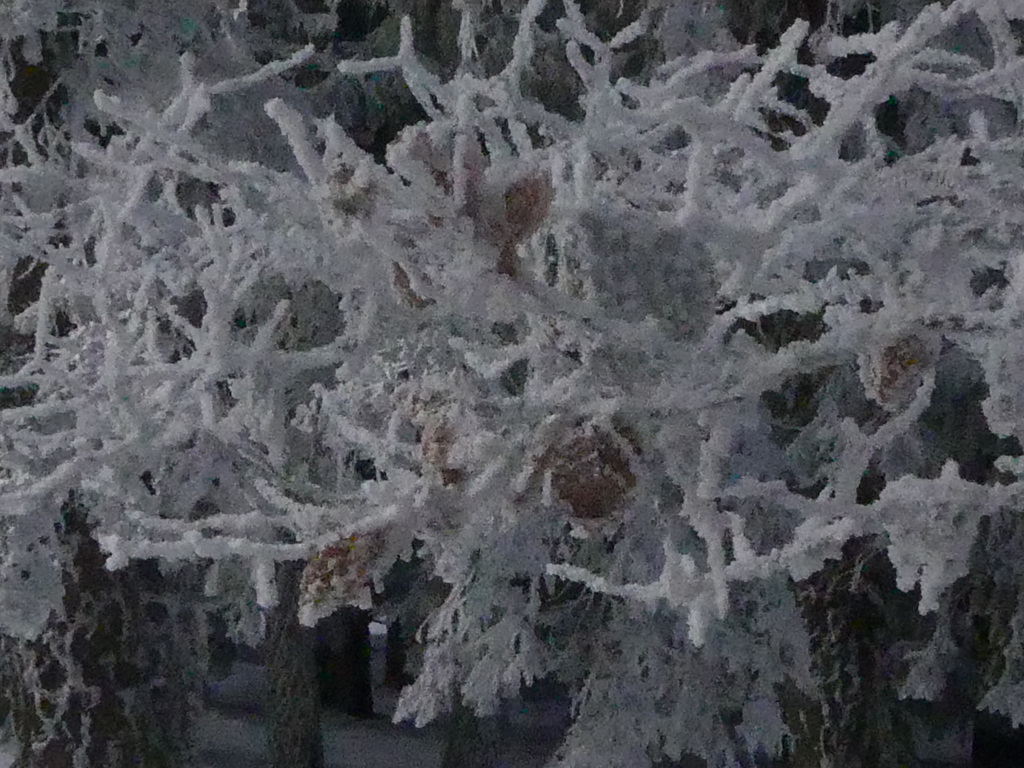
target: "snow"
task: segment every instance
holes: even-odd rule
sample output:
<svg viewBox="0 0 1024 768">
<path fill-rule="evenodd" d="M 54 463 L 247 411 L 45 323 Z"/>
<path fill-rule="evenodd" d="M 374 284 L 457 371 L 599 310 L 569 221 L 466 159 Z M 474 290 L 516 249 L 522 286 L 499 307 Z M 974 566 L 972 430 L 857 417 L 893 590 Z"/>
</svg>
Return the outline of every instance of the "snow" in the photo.
<svg viewBox="0 0 1024 768">
<path fill-rule="evenodd" d="M 327 710 L 322 720 L 326 768 L 345 768 L 357 764 L 363 768 L 436 768 L 440 765 L 444 747 L 445 725 L 440 722 L 418 729 L 410 724 L 393 725 L 391 721 L 399 691 L 383 686 L 385 627 L 376 622 L 371 623 L 372 665 L 375 684 L 374 701 L 377 717 L 368 722 Z M 196 768 L 247 768 L 265 764 L 266 726 L 262 705 L 266 681 L 263 668 L 251 662 L 237 661 L 227 679 L 209 684 L 206 708 L 197 718 L 193 733 L 196 750 Z M 564 722 L 564 707 L 557 701 L 511 703 L 499 717 L 500 756 L 494 768 L 541 768 L 560 740 L 559 723 Z M 16 749 L 11 740 L 0 744 L 0 768 L 13 768 Z"/>
<path fill-rule="evenodd" d="M 357 763 L 364 768 L 434 768 L 440 764 L 444 746 L 445 727 L 443 722 L 417 729 L 410 724 L 391 724 L 399 691 L 383 685 L 385 627 L 375 622 L 371 624 L 372 668 L 375 683 L 374 702 L 377 718 L 367 721 L 328 711 L 322 715 L 326 768 L 343 768 Z M 265 761 L 265 723 L 260 706 L 265 679 L 262 668 L 252 663 L 236 662 L 231 676 L 210 686 L 208 707 L 195 724 L 198 765 L 202 768 L 249 768 Z M 540 768 L 557 745 L 560 734 L 552 725 L 563 721 L 563 707 L 557 702 L 517 702 L 509 705 L 501 715 L 500 740 L 501 755 L 495 768 Z"/>
<path fill-rule="evenodd" d="M 439 765 L 443 744 L 443 732 L 440 726 L 416 730 L 407 726 L 393 726 L 389 719 L 398 695 L 379 684 L 383 674 L 383 635 L 372 631 L 375 688 L 374 703 L 379 716 L 370 722 L 327 711 L 323 715 L 323 729 L 326 766 L 332 768 L 352 765 L 354 755 L 358 755 L 360 764 L 367 768 L 417 766 L 429 767 Z M 266 682 L 263 668 L 253 663 L 236 662 L 230 676 L 209 686 L 207 708 L 197 720 L 194 735 L 197 751 L 197 765 L 201 768 L 245 768 L 265 762 L 266 722 L 261 708 Z"/>
<path fill-rule="evenodd" d="M 393 726 L 383 719 L 363 722 L 345 716 L 328 713 L 324 718 L 323 726 L 326 767 L 333 768 L 353 765 L 357 756 L 359 764 L 368 768 L 401 768 L 419 766 L 431 768 L 440 764 L 443 743 L 440 728 L 419 730 Z M 265 763 L 265 723 L 260 715 L 237 712 L 228 713 L 212 710 L 205 712 L 196 725 L 197 765 L 203 768 L 247 768 Z"/>
</svg>

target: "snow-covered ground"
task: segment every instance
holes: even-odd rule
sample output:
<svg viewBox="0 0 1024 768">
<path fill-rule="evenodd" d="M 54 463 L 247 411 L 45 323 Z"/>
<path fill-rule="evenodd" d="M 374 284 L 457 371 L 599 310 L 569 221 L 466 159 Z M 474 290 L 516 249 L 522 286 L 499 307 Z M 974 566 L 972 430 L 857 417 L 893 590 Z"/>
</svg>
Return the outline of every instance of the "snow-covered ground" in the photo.
<svg viewBox="0 0 1024 768">
<path fill-rule="evenodd" d="M 380 624 L 372 628 L 375 719 L 366 721 L 329 711 L 324 713 L 323 726 L 326 768 L 437 768 L 440 764 L 444 743 L 444 724 L 438 723 L 419 729 L 410 724 L 392 725 L 391 720 L 399 693 L 383 685 L 384 636 Z M 254 664 L 240 661 L 235 663 L 231 676 L 210 685 L 207 708 L 197 719 L 194 732 L 197 768 L 259 768 L 266 765 L 266 735 L 262 707 L 265 678 L 262 668 Z M 558 724 L 564 720 L 564 706 L 554 702 L 509 705 L 502 724 L 499 761 L 493 768 L 541 768 L 557 744 Z M 14 758 L 14 745 L 0 743 L 0 768 L 11 768 Z"/>
<path fill-rule="evenodd" d="M 327 768 L 346 768 L 353 766 L 400 768 L 431 768 L 439 764 L 443 742 L 442 728 L 435 726 L 421 729 L 391 725 L 391 717 L 398 694 L 379 684 L 382 677 L 383 637 L 374 634 L 373 670 L 375 683 L 374 704 L 378 717 L 368 722 L 327 710 L 323 715 L 324 746 Z M 203 768 L 250 768 L 265 764 L 266 735 L 262 707 L 265 684 L 264 669 L 252 663 L 236 662 L 231 675 L 224 680 L 210 685 L 208 707 L 196 723 L 197 764 Z"/>
<path fill-rule="evenodd" d="M 399 692 L 384 686 L 384 627 L 375 624 L 370 626 L 373 645 L 374 706 L 378 717 L 367 721 L 328 711 L 324 713 L 324 748 L 327 768 L 435 768 L 440 765 L 444 742 L 444 724 L 438 723 L 419 729 L 410 724 L 392 725 L 391 720 Z M 265 681 L 262 668 L 251 663 L 237 662 L 230 677 L 210 687 L 210 707 L 196 723 L 197 764 L 203 768 L 251 768 L 265 763 L 265 730 L 260 708 Z M 564 720 L 564 706 L 556 702 L 510 704 L 503 716 L 499 762 L 493 768 L 541 768 L 557 744 L 558 724 Z"/>
</svg>

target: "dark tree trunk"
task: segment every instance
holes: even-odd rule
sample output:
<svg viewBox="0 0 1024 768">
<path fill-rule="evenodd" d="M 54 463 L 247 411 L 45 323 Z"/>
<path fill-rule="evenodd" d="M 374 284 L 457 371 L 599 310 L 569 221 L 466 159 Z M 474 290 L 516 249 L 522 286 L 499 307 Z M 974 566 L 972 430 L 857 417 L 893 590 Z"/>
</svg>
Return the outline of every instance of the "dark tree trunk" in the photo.
<svg viewBox="0 0 1024 768">
<path fill-rule="evenodd" d="M 400 688 L 413 682 L 421 664 L 422 647 L 416 640 L 417 631 L 432 610 L 442 604 L 450 590 L 450 586 L 432 574 L 429 568 L 420 557 L 415 555 L 409 560 L 398 559 L 384 577 L 384 593 L 374 593 L 374 603 L 376 610 L 389 616 L 385 663 L 385 684 Z"/>
<path fill-rule="evenodd" d="M 374 714 L 371 669 L 371 647 L 369 631 L 371 616 L 369 611 L 356 608 L 343 608 L 317 624 L 317 664 L 320 677 L 321 700 L 325 706 L 339 709 L 349 715 L 361 718 L 372 718 Z"/>
<path fill-rule="evenodd" d="M 267 615 L 266 634 L 262 649 L 268 674 L 268 700 L 266 710 L 269 720 L 269 752 L 271 768 L 323 768 L 324 762 L 321 729 L 321 715 L 314 654 L 314 631 L 300 624 L 297 616 L 300 580 L 303 567 L 302 562 L 288 562 L 277 565 L 279 602 Z"/>
<path fill-rule="evenodd" d="M 185 661 L 192 648 L 180 648 L 180 630 L 173 619 L 180 619 L 188 630 L 194 628 L 193 616 L 177 613 L 178 604 L 163 602 L 161 575 L 153 562 L 135 563 L 114 573 L 104 568 L 106 558 L 89 532 L 86 512 L 73 495 L 62 509 L 62 521 L 55 526 L 60 549 L 64 595 L 60 611 L 53 613 L 43 633 L 32 641 L 6 636 L 1 641 L 5 681 L 13 730 L 19 746 L 16 768 L 169 768 L 187 763 L 190 751 L 187 736 L 196 677 Z"/>
<path fill-rule="evenodd" d="M 917 595 L 896 589 L 896 574 L 878 537 L 862 537 L 849 540 L 843 547 L 842 559 L 829 561 L 824 568 L 797 586 L 797 596 L 812 639 L 812 661 L 824 695 L 823 722 L 819 736 L 825 758 L 845 768 L 888 768 L 914 763 L 914 747 L 898 695 L 897 661 L 891 654 L 900 643 L 919 642 L 927 635 L 917 613 Z"/>
<path fill-rule="evenodd" d="M 387 686 L 400 687 L 410 684 L 413 680 L 407 669 L 407 644 L 410 640 L 405 635 L 405 628 L 400 619 L 396 618 L 388 624 L 386 640 L 385 673 L 384 681 Z"/>
<path fill-rule="evenodd" d="M 231 673 L 238 656 L 237 644 L 229 638 L 227 626 L 223 615 L 212 610 L 207 620 L 208 624 L 207 643 L 208 663 L 207 678 L 214 681 L 219 681 L 228 677 Z"/>
<path fill-rule="evenodd" d="M 974 712 L 973 747 L 972 756 L 974 768 L 993 768 L 1018 764 L 1024 752 L 1024 728 L 1014 728 L 1008 718 L 986 711 Z"/>
</svg>

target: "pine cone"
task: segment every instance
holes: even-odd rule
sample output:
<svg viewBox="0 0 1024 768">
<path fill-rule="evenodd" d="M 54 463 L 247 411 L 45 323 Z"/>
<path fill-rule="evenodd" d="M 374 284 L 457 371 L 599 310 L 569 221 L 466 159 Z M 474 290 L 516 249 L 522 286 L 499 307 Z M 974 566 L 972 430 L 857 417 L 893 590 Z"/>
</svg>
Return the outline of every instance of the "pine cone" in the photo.
<svg viewBox="0 0 1024 768">
<path fill-rule="evenodd" d="M 463 474 L 459 469 L 454 468 L 449 465 L 449 456 L 455 437 L 453 430 L 443 420 L 431 419 L 423 429 L 420 442 L 424 462 L 436 468 L 441 475 L 443 484 L 447 486 L 455 485 L 461 481 Z"/>
<path fill-rule="evenodd" d="M 372 571 L 383 551 L 386 542 L 384 533 L 380 531 L 367 534 L 344 537 L 318 551 L 307 563 L 302 574 L 300 603 L 305 606 L 330 606 L 330 612 L 339 605 L 355 605 L 366 608 L 370 601 L 370 583 Z"/>
<path fill-rule="evenodd" d="M 416 309 L 422 309 L 435 303 L 434 299 L 422 297 L 413 289 L 410 278 L 406 270 L 397 262 L 392 262 L 393 278 L 393 285 L 400 298 L 405 304 Z"/>
<path fill-rule="evenodd" d="M 505 216 L 509 235 L 514 242 L 522 243 L 537 231 L 549 213 L 554 194 L 550 179 L 547 173 L 542 172 L 527 176 L 512 183 L 505 192 Z"/>
<path fill-rule="evenodd" d="M 598 519 L 608 517 L 621 506 L 628 493 L 637 484 L 630 468 L 629 457 L 613 434 L 596 428 L 592 432 L 584 434 L 577 433 L 545 452 L 535 463 L 538 472 L 552 472 L 552 488 L 561 500 L 570 505 L 573 516 L 583 519 Z M 629 443 L 633 453 L 639 453 L 639 447 L 633 435 L 623 428 L 619 435 Z"/>
<path fill-rule="evenodd" d="M 878 350 L 870 350 L 860 357 L 861 377 L 866 393 L 888 411 L 897 411 L 909 404 L 923 380 L 923 371 L 934 362 L 935 352 L 931 344 L 917 335 L 908 335 Z"/>
</svg>

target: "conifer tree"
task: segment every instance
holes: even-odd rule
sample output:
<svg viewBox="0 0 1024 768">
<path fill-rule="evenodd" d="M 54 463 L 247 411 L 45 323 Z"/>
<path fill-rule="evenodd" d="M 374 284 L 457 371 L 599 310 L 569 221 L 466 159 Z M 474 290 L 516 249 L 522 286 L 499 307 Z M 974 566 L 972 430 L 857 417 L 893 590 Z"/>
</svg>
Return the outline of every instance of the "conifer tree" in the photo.
<svg viewBox="0 0 1024 768">
<path fill-rule="evenodd" d="M 1021 446 L 1018 305 L 1021 10 L 994 0 L 961 0 L 908 10 L 907 4 L 729 4 L 717 10 L 684 0 L 624 4 L 565 0 L 351 3 L 53 3 L 0 5 L 7 27 L 0 285 L 5 349 L 0 380 L 0 490 L 6 523 L 0 617 L 8 634 L 38 643 L 69 598 L 54 527 L 69 493 L 87 503 L 90 536 L 113 574 L 151 560 L 203 569 L 208 589 L 236 608 L 236 631 L 279 639 L 348 605 L 368 609 L 396 562 L 417 560 L 446 587 L 425 600 L 422 661 L 395 714 L 421 725 L 447 713 L 488 715 L 534 680 L 556 677 L 573 696 L 573 722 L 552 764 L 563 768 L 695 759 L 722 766 L 787 759 L 843 765 L 857 739 L 879 765 L 914 759 L 921 745 L 892 738 L 903 698 L 939 701 L 952 692 L 1020 723 L 1019 560 L 994 545 L 992 530 L 1015 542 Z M 316 729 L 286 708 L 282 717 L 307 729 L 274 738 L 314 766 Z M 377 477 L 362 479 L 355 465 L 369 460 Z"/>
</svg>

